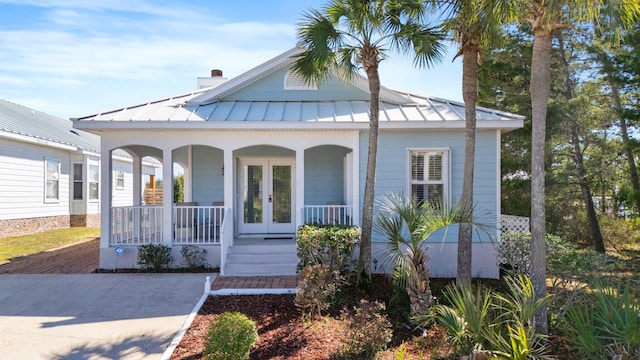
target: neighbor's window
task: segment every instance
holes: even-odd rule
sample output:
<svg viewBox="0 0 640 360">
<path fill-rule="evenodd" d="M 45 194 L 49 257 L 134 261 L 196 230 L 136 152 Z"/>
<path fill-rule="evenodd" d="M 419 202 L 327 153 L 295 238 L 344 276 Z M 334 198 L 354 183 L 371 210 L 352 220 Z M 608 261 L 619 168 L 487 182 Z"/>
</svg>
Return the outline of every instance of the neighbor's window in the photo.
<svg viewBox="0 0 640 360">
<path fill-rule="evenodd" d="M 73 200 L 83 200 L 83 168 L 84 168 L 82 163 L 74 163 L 73 172 Z"/>
<path fill-rule="evenodd" d="M 59 200 L 60 162 L 56 160 L 49 159 L 45 159 L 45 179 L 46 183 L 45 196 L 45 201 L 55 201 Z"/>
<path fill-rule="evenodd" d="M 124 170 L 116 170 L 116 189 L 124 189 L 125 187 L 125 174 Z"/>
<path fill-rule="evenodd" d="M 411 178 L 410 185 L 412 198 L 417 203 L 428 202 L 434 206 L 439 207 L 448 201 L 448 151 L 444 150 L 410 150 L 411 166 Z"/>
<path fill-rule="evenodd" d="M 89 189 L 89 200 L 99 200 L 99 169 L 98 165 L 89 165 L 89 177 L 88 181 Z"/>
</svg>

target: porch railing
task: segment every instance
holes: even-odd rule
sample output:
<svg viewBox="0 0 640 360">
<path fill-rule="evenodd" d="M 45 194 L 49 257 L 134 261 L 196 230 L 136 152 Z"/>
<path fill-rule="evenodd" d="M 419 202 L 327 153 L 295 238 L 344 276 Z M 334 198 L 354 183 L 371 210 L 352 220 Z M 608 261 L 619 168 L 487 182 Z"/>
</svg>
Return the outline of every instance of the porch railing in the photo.
<svg viewBox="0 0 640 360">
<path fill-rule="evenodd" d="M 126 206 L 124 207 L 112 207 L 111 212 L 112 225 L 111 244 L 114 245 L 124 244 L 131 245 L 156 244 L 162 243 L 162 206 Z"/>
<path fill-rule="evenodd" d="M 353 206 L 349 205 L 305 205 L 302 212 L 302 218 L 305 224 L 343 225 L 353 225 Z"/>
<path fill-rule="evenodd" d="M 221 226 L 224 220 L 224 206 L 191 206 L 177 205 L 173 207 L 173 244 L 181 245 L 192 244 L 220 244 Z"/>
</svg>

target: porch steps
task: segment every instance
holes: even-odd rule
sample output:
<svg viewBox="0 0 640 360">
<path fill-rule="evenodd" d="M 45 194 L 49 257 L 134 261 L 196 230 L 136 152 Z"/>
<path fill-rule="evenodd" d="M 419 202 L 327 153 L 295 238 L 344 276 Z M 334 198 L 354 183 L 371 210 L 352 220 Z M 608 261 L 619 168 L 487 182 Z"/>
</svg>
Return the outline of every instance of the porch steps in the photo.
<svg viewBox="0 0 640 360">
<path fill-rule="evenodd" d="M 234 246 L 230 247 L 226 259 L 226 263 L 224 271 L 225 276 L 254 276 L 295 275 L 298 262 L 297 251 L 297 247 L 294 240 L 274 240 L 244 241 L 237 239 Z"/>
</svg>

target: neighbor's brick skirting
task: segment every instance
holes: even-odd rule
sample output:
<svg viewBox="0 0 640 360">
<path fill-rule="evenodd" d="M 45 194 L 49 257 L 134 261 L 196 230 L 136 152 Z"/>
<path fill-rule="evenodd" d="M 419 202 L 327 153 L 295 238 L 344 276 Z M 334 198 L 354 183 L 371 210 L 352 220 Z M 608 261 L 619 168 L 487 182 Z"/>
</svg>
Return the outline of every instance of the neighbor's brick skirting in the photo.
<svg viewBox="0 0 640 360">
<path fill-rule="evenodd" d="M 0 238 L 4 237 L 13 236 L 27 235 L 55 229 L 74 227 L 96 227 L 100 226 L 100 214 L 91 214 L 89 215 L 72 215 L 32 218 L 5 220 L 0 220 Z"/>
<path fill-rule="evenodd" d="M 70 227 L 100 227 L 100 214 L 88 214 L 86 215 L 70 215 Z"/>
</svg>

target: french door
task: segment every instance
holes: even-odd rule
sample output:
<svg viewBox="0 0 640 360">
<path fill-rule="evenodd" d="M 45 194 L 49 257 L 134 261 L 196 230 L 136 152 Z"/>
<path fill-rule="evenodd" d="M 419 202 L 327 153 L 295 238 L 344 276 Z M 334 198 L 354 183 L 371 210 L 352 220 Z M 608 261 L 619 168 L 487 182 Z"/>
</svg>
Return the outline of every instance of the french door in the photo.
<svg viewBox="0 0 640 360">
<path fill-rule="evenodd" d="M 239 234 L 246 234 L 295 233 L 294 202 L 294 161 L 283 159 L 274 160 L 252 159 L 242 159 L 240 164 L 238 177 L 241 203 L 237 207 L 239 211 L 238 217 L 239 221 Z"/>
</svg>

